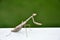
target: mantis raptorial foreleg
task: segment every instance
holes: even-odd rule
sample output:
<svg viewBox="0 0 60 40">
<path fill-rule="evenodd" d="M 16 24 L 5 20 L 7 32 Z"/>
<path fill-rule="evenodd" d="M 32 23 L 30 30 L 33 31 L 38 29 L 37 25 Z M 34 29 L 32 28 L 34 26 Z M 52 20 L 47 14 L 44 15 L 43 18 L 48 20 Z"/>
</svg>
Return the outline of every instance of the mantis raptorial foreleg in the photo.
<svg viewBox="0 0 60 40">
<path fill-rule="evenodd" d="M 33 23 L 37 25 L 42 25 L 42 23 L 39 23 L 34 20 L 34 17 L 32 17 Z"/>
</svg>

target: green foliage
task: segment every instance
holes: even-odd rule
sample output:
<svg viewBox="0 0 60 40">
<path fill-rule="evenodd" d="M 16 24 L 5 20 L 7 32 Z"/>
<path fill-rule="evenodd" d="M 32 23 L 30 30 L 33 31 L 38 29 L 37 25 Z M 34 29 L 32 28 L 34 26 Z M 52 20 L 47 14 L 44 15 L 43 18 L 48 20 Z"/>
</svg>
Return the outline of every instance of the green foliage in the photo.
<svg viewBox="0 0 60 40">
<path fill-rule="evenodd" d="M 19 24 L 23 21 L 25 20 L 30 16 L 31 16 L 32 13 L 36 12 L 37 13 L 37 17 L 36 15 L 35 19 L 37 22 L 41 22 L 44 24 L 40 27 L 45 27 L 48 26 L 46 27 L 50 26 L 48 27 L 52 26 L 50 27 L 55 26 L 57 26 L 55 27 L 60 26 L 60 1 L 58 0 L 0 0 L 0 27 L 14 27 Z M 36 26 L 37 27 L 37 25 L 33 24 L 32 21 L 33 20 L 31 20 L 27 23 L 31 25 L 31 27 L 35 27 Z M 41 26 L 38 26 L 39 27 Z"/>
</svg>

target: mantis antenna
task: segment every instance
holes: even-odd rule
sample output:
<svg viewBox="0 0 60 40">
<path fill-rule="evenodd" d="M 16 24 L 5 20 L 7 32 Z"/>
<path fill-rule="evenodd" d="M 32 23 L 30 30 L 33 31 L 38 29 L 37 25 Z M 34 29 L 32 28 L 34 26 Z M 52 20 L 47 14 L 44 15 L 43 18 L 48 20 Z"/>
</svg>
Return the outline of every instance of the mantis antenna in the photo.
<svg viewBox="0 0 60 40">
<path fill-rule="evenodd" d="M 34 16 L 36 16 L 35 12 L 34 14 L 31 15 L 33 16 L 31 16 L 23 22 L 20 24 L 16 26 L 17 27 L 10 31 L 15 32 L 19 32 L 17 31 L 21 30 L 22 27 Z"/>
</svg>

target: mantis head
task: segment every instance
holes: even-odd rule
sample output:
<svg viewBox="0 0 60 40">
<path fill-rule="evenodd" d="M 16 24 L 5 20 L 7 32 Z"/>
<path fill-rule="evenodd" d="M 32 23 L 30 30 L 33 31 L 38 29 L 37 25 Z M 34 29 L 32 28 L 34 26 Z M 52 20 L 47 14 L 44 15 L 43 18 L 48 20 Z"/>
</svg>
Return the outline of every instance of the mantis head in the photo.
<svg viewBox="0 0 60 40">
<path fill-rule="evenodd" d="M 34 13 L 33 12 L 32 16 L 36 16 L 38 14 Z"/>
</svg>

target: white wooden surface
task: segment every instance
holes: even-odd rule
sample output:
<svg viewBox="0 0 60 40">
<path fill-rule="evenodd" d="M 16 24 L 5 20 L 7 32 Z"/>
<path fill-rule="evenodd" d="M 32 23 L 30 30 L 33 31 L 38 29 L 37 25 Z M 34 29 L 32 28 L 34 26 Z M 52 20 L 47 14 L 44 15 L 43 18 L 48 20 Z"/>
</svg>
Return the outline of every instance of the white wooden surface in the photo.
<svg viewBox="0 0 60 40">
<path fill-rule="evenodd" d="M 14 28 L 0 28 L 0 40 L 60 40 L 60 28 L 22 28 L 22 30 L 18 32 L 15 33 L 10 31 Z"/>
</svg>

